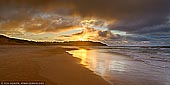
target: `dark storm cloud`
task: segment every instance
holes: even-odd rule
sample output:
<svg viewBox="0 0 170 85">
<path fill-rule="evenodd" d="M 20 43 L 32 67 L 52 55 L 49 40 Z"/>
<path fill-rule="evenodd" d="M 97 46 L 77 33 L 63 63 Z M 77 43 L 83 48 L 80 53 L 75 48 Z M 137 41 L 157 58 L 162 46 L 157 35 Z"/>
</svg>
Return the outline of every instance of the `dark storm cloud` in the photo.
<svg viewBox="0 0 170 85">
<path fill-rule="evenodd" d="M 169 32 L 170 30 L 170 24 L 168 23 L 166 23 L 170 20 L 167 18 L 168 14 L 166 15 L 158 15 L 154 14 L 156 15 L 152 14 L 154 15 L 149 15 L 141 17 L 138 17 L 134 19 L 133 18 L 129 19 L 125 19 L 121 20 L 116 23 L 110 25 L 107 27 L 111 30 L 115 30 L 126 31 L 127 33 L 138 34 L 152 33 L 157 32 Z"/>
<path fill-rule="evenodd" d="M 165 34 L 166 33 L 170 33 L 170 24 L 160 24 L 162 25 L 158 25 L 147 27 L 145 27 L 140 30 L 135 32 L 135 33 L 142 34 L 147 34 L 150 33 L 148 34 L 155 33 L 153 34 L 157 33 L 160 33 Z"/>
<path fill-rule="evenodd" d="M 50 10 L 54 11 L 56 8 L 61 7 L 70 8 L 68 7 L 73 7 L 76 12 L 83 16 L 92 16 L 90 15 L 97 16 L 108 17 L 112 16 L 112 18 L 116 18 L 133 17 L 137 17 L 133 15 L 139 15 L 156 14 L 166 15 L 166 13 L 169 13 L 170 9 L 167 9 L 170 7 L 169 5 L 170 1 L 168 0 L 26 0 L 1 0 L 0 2 L 1 8 L 10 9 L 10 7 L 15 8 L 13 9 L 22 8 L 32 8 L 42 10 Z"/>
<path fill-rule="evenodd" d="M 10 20 L 16 20 L 19 24 L 18 18 L 21 14 L 22 15 L 21 22 L 23 18 L 23 20 L 28 20 L 26 19 L 30 17 L 37 13 L 41 12 L 48 13 L 55 13 L 60 15 L 69 16 L 73 16 L 90 17 L 94 17 L 112 20 L 113 19 L 117 20 L 116 24 L 114 23 L 108 26 L 108 29 L 113 30 L 118 30 L 125 31 L 129 33 L 138 33 L 143 32 L 143 33 L 147 32 L 164 31 L 168 29 L 168 27 L 162 26 L 159 27 L 161 28 L 156 27 L 156 28 L 153 26 L 163 25 L 168 21 L 168 17 L 170 13 L 170 0 L 1 0 L 0 3 L 0 21 L 5 20 L 9 21 Z M 148 29 L 153 29 L 151 30 L 146 30 Z M 14 24 L 14 26 L 17 25 L 17 24 Z M 161 27 L 164 27 L 163 30 Z M 64 28 L 60 28 L 58 29 L 62 29 Z"/>
<path fill-rule="evenodd" d="M 134 36 L 126 36 L 127 41 L 128 40 L 135 41 L 152 41 L 153 39 L 149 37 L 137 35 L 132 35 Z"/>
</svg>

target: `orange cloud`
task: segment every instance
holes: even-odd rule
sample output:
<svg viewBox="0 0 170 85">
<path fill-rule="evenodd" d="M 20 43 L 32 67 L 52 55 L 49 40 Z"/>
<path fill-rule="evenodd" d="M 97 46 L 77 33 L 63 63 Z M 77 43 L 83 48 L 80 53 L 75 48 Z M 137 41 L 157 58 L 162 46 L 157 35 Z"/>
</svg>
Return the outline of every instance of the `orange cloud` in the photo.
<svg viewBox="0 0 170 85">
<path fill-rule="evenodd" d="M 120 38 L 120 35 L 114 34 L 110 31 L 108 30 L 105 31 L 97 30 L 93 28 L 87 28 L 85 29 L 81 32 L 70 35 L 64 35 L 59 37 L 59 39 L 67 41 L 67 40 L 74 41 L 98 41 L 106 39 L 110 39 L 108 38 L 112 39 L 115 39 Z"/>
</svg>

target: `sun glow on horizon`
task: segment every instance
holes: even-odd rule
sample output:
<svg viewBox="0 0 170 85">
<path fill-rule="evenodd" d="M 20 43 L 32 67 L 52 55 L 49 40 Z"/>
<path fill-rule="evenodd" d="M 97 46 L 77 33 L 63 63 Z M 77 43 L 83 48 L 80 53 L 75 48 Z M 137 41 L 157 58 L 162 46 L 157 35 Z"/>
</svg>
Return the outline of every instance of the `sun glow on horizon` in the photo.
<svg viewBox="0 0 170 85">
<path fill-rule="evenodd" d="M 83 38 L 79 38 L 79 41 L 87 41 L 87 40 Z"/>
<path fill-rule="evenodd" d="M 72 40 L 77 41 L 89 41 L 89 36 L 83 35 L 85 36 L 80 35 L 82 36 L 75 36 L 71 37 Z"/>
</svg>

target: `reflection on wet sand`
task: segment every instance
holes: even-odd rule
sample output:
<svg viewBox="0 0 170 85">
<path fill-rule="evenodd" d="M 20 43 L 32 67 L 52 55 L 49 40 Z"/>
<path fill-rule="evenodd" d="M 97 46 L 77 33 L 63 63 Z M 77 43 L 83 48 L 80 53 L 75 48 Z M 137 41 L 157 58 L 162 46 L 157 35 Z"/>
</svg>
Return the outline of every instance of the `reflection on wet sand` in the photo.
<svg viewBox="0 0 170 85">
<path fill-rule="evenodd" d="M 66 51 L 69 53 L 73 55 L 73 56 L 81 59 L 80 64 L 84 65 L 87 68 L 93 71 L 97 74 L 101 76 L 105 79 L 109 81 L 113 84 L 120 85 L 169 85 L 169 78 L 166 78 L 167 72 L 164 71 L 167 71 L 163 69 L 159 69 L 148 65 L 143 62 L 137 61 L 130 57 L 114 53 L 110 52 L 109 52 L 105 49 L 94 49 L 90 50 L 82 49 L 78 49 L 80 50 L 76 50 Z"/>
<path fill-rule="evenodd" d="M 83 49 L 78 50 L 70 51 L 68 52 L 71 54 L 73 54 L 73 56 L 78 58 L 82 60 L 81 61 L 80 64 L 87 65 L 86 63 L 87 55 L 87 50 Z"/>
<path fill-rule="evenodd" d="M 120 71 L 124 71 L 126 70 L 123 65 L 125 65 L 123 64 L 127 62 L 123 62 L 121 61 L 120 63 L 120 59 L 122 58 L 117 59 L 117 56 L 114 60 L 113 62 L 113 57 L 112 59 L 111 55 L 107 54 L 107 55 L 104 53 L 100 53 L 100 51 L 93 50 L 79 49 L 80 50 L 76 50 L 68 51 L 68 53 L 72 54 L 74 57 L 79 58 L 81 59 L 80 64 L 84 65 L 87 68 L 93 71 L 97 74 L 102 75 L 100 76 L 106 77 L 110 76 L 109 71 L 113 70 Z M 123 59 L 125 59 L 124 57 Z"/>
</svg>

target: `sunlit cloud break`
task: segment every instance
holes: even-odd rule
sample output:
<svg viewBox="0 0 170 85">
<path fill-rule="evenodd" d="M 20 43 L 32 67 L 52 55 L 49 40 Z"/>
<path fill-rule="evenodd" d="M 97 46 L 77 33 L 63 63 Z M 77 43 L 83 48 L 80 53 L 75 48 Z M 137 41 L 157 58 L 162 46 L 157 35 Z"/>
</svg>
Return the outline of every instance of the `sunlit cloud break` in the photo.
<svg viewBox="0 0 170 85">
<path fill-rule="evenodd" d="M 84 41 L 87 40 L 91 40 L 102 41 L 103 39 L 108 40 L 112 43 L 116 42 L 120 42 L 125 40 L 131 42 L 137 41 L 139 42 L 143 41 L 148 42 L 154 42 L 158 41 L 164 42 L 168 44 L 170 39 L 166 37 L 170 35 L 170 28 L 169 30 L 170 25 L 169 20 L 170 22 L 170 9 L 169 0 L 128 0 L 124 1 L 118 0 L 97 0 L 99 1 L 91 0 L 80 0 L 82 1 L 74 0 L 66 0 L 68 1 L 62 0 L 26 0 L 28 1 L 22 0 L 1 0 L 0 7 L 0 33 L 13 37 L 20 38 L 35 40 L 43 39 L 49 41 L 47 39 L 56 41 L 61 40 L 80 40 Z M 162 36 L 160 39 L 156 38 L 157 35 Z M 50 38 L 43 38 L 50 36 Z"/>
</svg>

